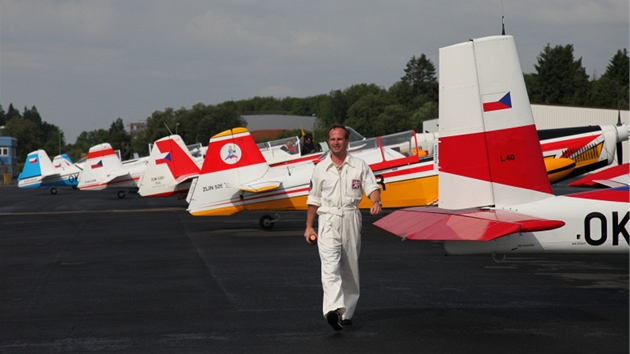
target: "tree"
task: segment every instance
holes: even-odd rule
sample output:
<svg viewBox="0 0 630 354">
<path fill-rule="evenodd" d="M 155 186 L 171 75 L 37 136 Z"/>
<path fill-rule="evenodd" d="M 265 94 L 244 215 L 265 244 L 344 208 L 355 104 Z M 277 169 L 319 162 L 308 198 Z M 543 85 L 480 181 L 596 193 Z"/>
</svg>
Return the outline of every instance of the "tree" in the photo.
<svg viewBox="0 0 630 354">
<path fill-rule="evenodd" d="M 356 130 L 361 134 L 369 137 L 386 134 L 384 131 L 384 127 L 379 123 L 379 119 L 384 118 L 383 114 L 388 106 L 395 104 L 395 102 L 389 94 L 384 93 L 382 94 L 368 94 L 363 96 L 352 105 L 348 111 L 348 118 L 343 124 L 350 126 Z"/>
<path fill-rule="evenodd" d="M 439 112 L 439 108 L 438 103 L 431 101 L 427 102 L 421 107 L 415 111 L 410 119 L 411 128 L 418 132 L 423 132 L 423 123 L 425 120 L 429 120 L 438 118 Z"/>
<path fill-rule="evenodd" d="M 572 45 L 551 47 L 548 43 L 538 58 L 538 64 L 534 66 L 536 71 L 528 81 L 533 84 L 531 88 L 530 99 L 533 103 L 557 104 L 572 105 L 583 105 L 587 102 L 590 85 L 588 76 L 581 62 L 581 58 L 574 60 Z"/>
<path fill-rule="evenodd" d="M 439 89 L 436 77 L 436 70 L 434 64 L 427 58 L 424 53 L 417 59 L 414 55 L 407 64 L 404 70 L 405 74 L 400 81 L 395 84 L 390 88 L 390 92 L 395 96 L 400 103 L 412 109 L 417 108 L 429 101 L 437 102 Z"/>
<path fill-rule="evenodd" d="M 589 105 L 599 107 L 629 109 L 629 104 L 628 100 L 629 96 L 629 85 L 630 77 L 629 73 L 630 61 L 627 49 L 624 49 L 617 52 L 610 61 L 606 71 L 601 77 L 593 82 L 589 97 Z"/>
<path fill-rule="evenodd" d="M 113 149 L 119 149 L 123 142 L 130 144 L 131 140 L 131 136 L 125 129 L 123 120 L 120 117 L 113 121 L 109 129 L 108 134 L 107 142 L 109 142 Z"/>
<path fill-rule="evenodd" d="M 29 153 L 42 147 L 37 137 L 37 125 L 33 122 L 19 116 L 15 116 L 6 123 L 5 130 L 6 135 L 18 139 L 17 156 L 18 161 L 24 161 Z"/>
<path fill-rule="evenodd" d="M 5 123 L 9 121 L 15 117 L 21 117 L 21 116 L 20 112 L 13 107 L 12 103 L 11 102 L 5 116 Z"/>
</svg>

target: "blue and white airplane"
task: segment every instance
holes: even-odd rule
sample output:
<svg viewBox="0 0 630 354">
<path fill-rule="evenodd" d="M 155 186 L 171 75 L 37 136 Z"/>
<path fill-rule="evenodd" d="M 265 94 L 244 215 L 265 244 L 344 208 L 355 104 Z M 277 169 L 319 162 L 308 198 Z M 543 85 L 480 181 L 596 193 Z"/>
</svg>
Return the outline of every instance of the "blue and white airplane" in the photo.
<svg viewBox="0 0 630 354">
<path fill-rule="evenodd" d="M 81 163 L 74 164 L 67 154 L 56 155 L 52 162 L 45 151 L 40 149 L 32 152 L 28 154 L 22 171 L 18 177 L 18 187 L 23 188 L 32 188 L 49 187 L 51 194 L 57 194 L 57 187 L 64 186 L 76 187 L 78 185 L 79 177 L 82 171 Z"/>
</svg>

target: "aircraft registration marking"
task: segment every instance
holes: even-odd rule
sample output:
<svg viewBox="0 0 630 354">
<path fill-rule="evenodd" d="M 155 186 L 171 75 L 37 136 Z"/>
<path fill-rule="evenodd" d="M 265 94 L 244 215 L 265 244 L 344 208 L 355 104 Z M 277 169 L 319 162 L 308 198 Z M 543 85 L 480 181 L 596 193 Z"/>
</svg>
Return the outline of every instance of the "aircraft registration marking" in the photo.
<svg viewBox="0 0 630 354">
<path fill-rule="evenodd" d="M 205 192 L 217 190 L 225 188 L 223 183 L 213 185 L 205 186 L 202 187 L 202 191 Z"/>
</svg>

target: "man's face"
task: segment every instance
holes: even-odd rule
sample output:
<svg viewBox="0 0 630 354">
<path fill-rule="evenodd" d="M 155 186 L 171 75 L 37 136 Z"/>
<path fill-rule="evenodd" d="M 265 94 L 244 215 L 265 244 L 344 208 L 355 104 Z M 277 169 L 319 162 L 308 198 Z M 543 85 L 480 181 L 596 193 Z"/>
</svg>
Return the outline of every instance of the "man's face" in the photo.
<svg viewBox="0 0 630 354">
<path fill-rule="evenodd" d="M 330 130 L 329 134 L 328 143 L 332 153 L 337 154 L 343 151 L 346 151 L 348 147 L 348 142 L 345 137 L 345 129 L 337 128 Z"/>
</svg>

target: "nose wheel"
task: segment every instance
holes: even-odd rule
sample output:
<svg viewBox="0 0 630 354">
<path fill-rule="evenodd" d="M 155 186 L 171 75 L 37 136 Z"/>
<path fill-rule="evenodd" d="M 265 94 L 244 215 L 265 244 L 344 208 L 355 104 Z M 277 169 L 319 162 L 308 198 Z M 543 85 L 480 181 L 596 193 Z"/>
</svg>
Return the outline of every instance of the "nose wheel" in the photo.
<svg viewBox="0 0 630 354">
<path fill-rule="evenodd" d="M 118 191 L 117 196 L 119 197 L 117 198 L 124 199 L 126 195 L 126 191 Z"/>
</svg>

